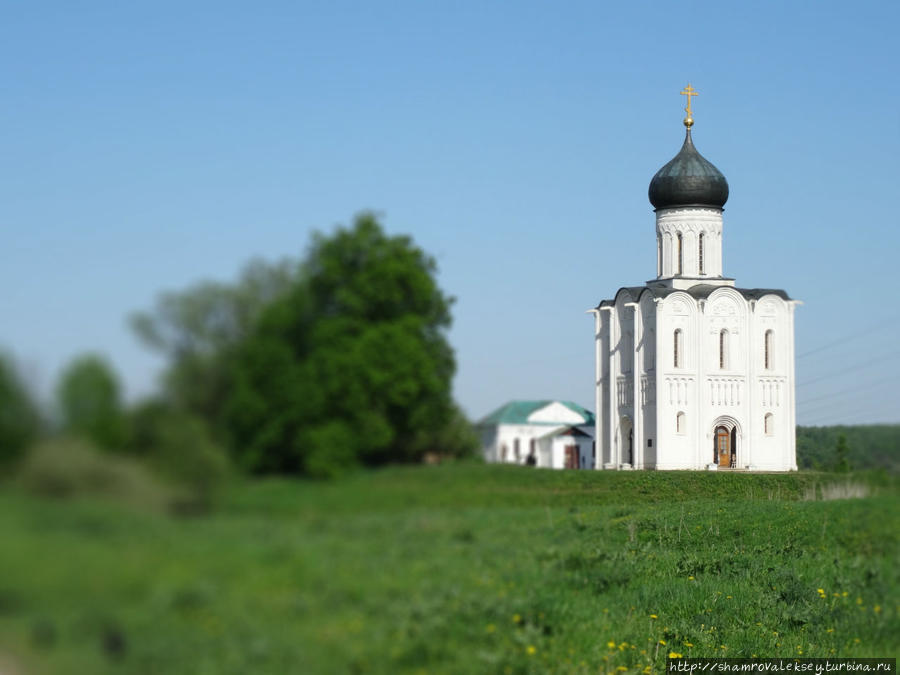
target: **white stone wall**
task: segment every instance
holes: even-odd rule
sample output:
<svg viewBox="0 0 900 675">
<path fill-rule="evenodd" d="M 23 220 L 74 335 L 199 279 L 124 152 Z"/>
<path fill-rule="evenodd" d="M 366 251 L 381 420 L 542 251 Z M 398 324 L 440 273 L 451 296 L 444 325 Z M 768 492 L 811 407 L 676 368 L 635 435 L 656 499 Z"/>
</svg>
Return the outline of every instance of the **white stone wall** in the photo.
<svg viewBox="0 0 900 675">
<path fill-rule="evenodd" d="M 750 301 L 732 287 L 722 286 L 700 301 L 685 291 L 676 291 L 659 300 L 644 291 L 638 305 L 628 291 L 620 291 L 613 306 L 597 311 L 595 334 L 598 359 L 597 416 L 598 468 L 704 469 L 714 461 L 714 433 L 717 425 L 735 430 L 736 469 L 796 471 L 793 328 L 794 303 L 774 294 Z M 677 364 L 675 352 L 676 331 L 681 333 Z M 768 364 L 766 360 L 766 332 L 770 333 Z M 629 454 L 629 432 L 632 449 Z"/>
<path fill-rule="evenodd" d="M 723 273 L 722 248 L 722 210 L 712 208 L 674 208 L 658 210 L 656 214 L 657 248 L 657 278 L 666 278 L 680 276 L 695 278 L 714 278 L 721 277 Z M 678 238 L 681 234 L 681 264 L 679 267 L 679 255 Z M 701 266 L 700 245 L 701 234 L 703 241 L 703 253 Z"/>
<path fill-rule="evenodd" d="M 483 453 L 486 461 L 526 465 L 533 440 L 537 467 L 560 469 L 565 468 L 565 448 L 573 444 L 577 446 L 582 468 L 593 468 L 593 439 L 588 436 L 554 435 L 569 425 L 556 425 L 502 424 L 482 430 Z M 519 446 L 519 457 L 515 456 L 515 447 L 517 439 Z M 590 433 L 591 429 L 578 424 L 586 433 Z M 502 450 L 506 447 L 505 459 Z"/>
</svg>

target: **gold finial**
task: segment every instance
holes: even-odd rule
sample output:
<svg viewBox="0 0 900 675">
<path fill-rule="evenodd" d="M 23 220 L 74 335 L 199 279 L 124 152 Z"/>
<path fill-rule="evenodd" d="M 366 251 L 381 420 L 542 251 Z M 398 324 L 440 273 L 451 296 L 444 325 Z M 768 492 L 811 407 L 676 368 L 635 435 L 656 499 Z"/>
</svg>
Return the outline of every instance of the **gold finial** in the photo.
<svg viewBox="0 0 900 675">
<path fill-rule="evenodd" d="M 691 96 L 696 96 L 699 94 L 692 87 L 690 83 L 679 94 L 687 96 L 687 105 L 685 109 L 687 115 L 682 123 L 689 129 L 693 124 L 691 101 Z"/>
</svg>

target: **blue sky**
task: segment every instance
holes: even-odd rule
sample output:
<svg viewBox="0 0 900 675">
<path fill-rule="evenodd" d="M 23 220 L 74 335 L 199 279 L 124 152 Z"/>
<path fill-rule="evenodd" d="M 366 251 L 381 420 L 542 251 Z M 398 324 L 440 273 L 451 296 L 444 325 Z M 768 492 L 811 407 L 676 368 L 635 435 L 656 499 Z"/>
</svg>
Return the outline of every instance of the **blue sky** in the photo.
<svg viewBox="0 0 900 675">
<path fill-rule="evenodd" d="M 18 358 L 38 391 L 50 393 L 60 367 L 79 352 L 101 350 L 119 370 L 131 399 L 153 390 L 162 362 L 136 342 L 125 321 L 130 312 L 151 306 L 157 294 L 203 279 L 232 279 L 250 257 L 301 256 L 313 230 L 328 230 L 366 208 L 379 211 L 390 233 L 408 233 L 439 262 L 441 287 L 457 298 L 450 337 L 459 358 L 455 394 L 471 417 L 480 417 L 511 398 L 568 398 L 592 408 L 592 322 L 583 312 L 624 285 L 640 284 L 655 275 L 654 217 L 646 195 L 649 179 L 681 147 L 682 88 L 689 81 L 696 87 L 694 143 L 728 178 L 732 192 L 725 213 L 725 272 L 744 287 L 780 287 L 805 303 L 797 312 L 799 423 L 900 421 L 899 307 L 894 299 L 900 228 L 895 204 L 900 176 L 900 95 L 898 89 L 900 2 L 771 2 L 385 2 L 156 3 L 6 2 L 0 10 L 0 290 L 0 344 Z"/>
</svg>

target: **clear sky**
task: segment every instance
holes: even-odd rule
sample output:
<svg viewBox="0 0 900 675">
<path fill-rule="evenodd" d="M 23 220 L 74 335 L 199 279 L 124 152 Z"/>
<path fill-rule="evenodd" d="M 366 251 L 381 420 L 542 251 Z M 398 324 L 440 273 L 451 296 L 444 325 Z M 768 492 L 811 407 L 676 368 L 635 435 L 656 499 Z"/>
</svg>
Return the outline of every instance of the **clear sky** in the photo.
<svg viewBox="0 0 900 675">
<path fill-rule="evenodd" d="M 459 359 L 454 391 L 466 411 L 477 419 L 512 398 L 567 398 L 593 408 L 592 319 L 583 312 L 624 285 L 641 284 L 655 275 L 654 214 L 646 196 L 650 177 L 677 152 L 683 139 L 681 90 L 689 80 L 701 94 L 694 100 L 694 144 L 729 180 L 731 195 L 725 211 L 725 272 L 744 287 L 781 287 L 805 303 L 796 312 L 799 423 L 900 422 L 900 306 L 896 300 L 900 226 L 897 211 L 900 147 L 900 2 L 881 2 L 290 2 L 4 2 L 0 15 L 0 343 L 20 360 L 38 390 L 50 392 L 60 367 L 83 350 L 103 351 L 120 372 L 130 399 L 152 391 L 163 362 L 140 346 L 125 322 L 130 312 L 151 307 L 157 294 L 203 279 L 230 280 L 250 257 L 301 256 L 313 230 L 328 230 L 364 209 L 377 210 L 390 233 L 408 233 L 438 260 L 442 288 L 457 298 L 450 338 Z"/>
</svg>

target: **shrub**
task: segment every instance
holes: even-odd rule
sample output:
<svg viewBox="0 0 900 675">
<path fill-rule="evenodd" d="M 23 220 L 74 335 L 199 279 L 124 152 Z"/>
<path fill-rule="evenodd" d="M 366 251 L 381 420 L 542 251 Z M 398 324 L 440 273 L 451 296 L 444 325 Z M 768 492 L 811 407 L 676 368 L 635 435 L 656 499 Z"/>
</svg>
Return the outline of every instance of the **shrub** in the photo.
<svg viewBox="0 0 900 675">
<path fill-rule="evenodd" d="M 173 492 L 152 475 L 144 466 L 132 459 L 113 457 L 99 452 L 96 447 L 81 439 L 55 438 L 40 443 L 29 450 L 19 470 L 18 480 L 26 490 L 40 496 L 55 498 L 68 498 L 90 496 L 113 498 L 137 506 L 158 510 L 166 509 L 174 497 Z"/>
<path fill-rule="evenodd" d="M 229 463 L 226 454 L 213 439 L 207 426 L 202 420 L 190 414 L 175 410 L 158 401 L 150 401 L 141 405 L 132 413 L 131 426 L 131 450 L 143 458 L 160 474 L 176 483 L 181 489 L 178 507 L 183 510 L 208 509 L 216 500 L 230 473 Z"/>
<path fill-rule="evenodd" d="M 37 409 L 16 370 L 13 360 L 5 355 L 0 354 L 0 464 L 14 461 L 21 457 L 27 447 L 37 438 L 41 427 L 40 419 Z"/>
</svg>

